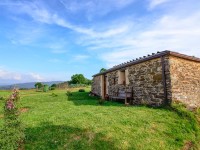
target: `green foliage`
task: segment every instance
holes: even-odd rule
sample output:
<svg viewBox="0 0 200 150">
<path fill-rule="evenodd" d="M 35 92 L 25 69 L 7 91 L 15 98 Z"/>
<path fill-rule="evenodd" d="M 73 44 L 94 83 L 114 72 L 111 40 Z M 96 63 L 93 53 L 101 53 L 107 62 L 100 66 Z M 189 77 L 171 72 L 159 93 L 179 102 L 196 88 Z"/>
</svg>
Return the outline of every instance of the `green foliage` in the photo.
<svg viewBox="0 0 200 150">
<path fill-rule="evenodd" d="M 71 75 L 71 80 L 67 82 L 71 85 L 69 86 L 74 85 L 91 85 L 92 84 L 92 80 L 90 80 L 86 78 L 85 78 L 83 74 L 76 74 L 72 76 Z"/>
<path fill-rule="evenodd" d="M 55 90 L 57 88 L 53 87 L 49 87 L 49 90 Z"/>
<path fill-rule="evenodd" d="M 72 92 L 68 90 L 67 89 L 66 95 L 68 96 L 72 96 Z"/>
<path fill-rule="evenodd" d="M 39 89 L 43 87 L 43 84 L 40 82 L 36 82 L 38 83 L 35 83 L 34 87 L 35 85 L 35 88 Z"/>
<path fill-rule="evenodd" d="M 86 78 L 85 84 L 90 85 L 92 84 L 92 80 Z"/>
<path fill-rule="evenodd" d="M 56 84 L 52 84 L 49 88 L 49 90 L 55 90 L 57 86 Z"/>
<path fill-rule="evenodd" d="M 4 100 L 4 97 L 0 97 L 0 100 Z"/>
<path fill-rule="evenodd" d="M 55 87 L 55 89 L 57 85 L 56 84 L 52 84 L 51 87 Z"/>
<path fill-rule="evenodd" d="M 70 81 L 69 82 L 70 85 L 82 85 L 86 84 L 87 85 L 91 85 L 92 81 L 93 80 L 90 80 L 86 78 L 85 78 L 83 74 L 76 74 L 72 76 Z"/>
<path fill-rule="evenodd" d="M 0 149 L 4 150 L 15 150 L 19 149 L 23 147 L 23 141 L 25 136 L 24 133 L 24 129 L 19 118 L 19 113 L 20 113 L 18 109 L 18 102 L 20 99 L 19 91 L 15 89 L 14 88 L 13 92 L 9 98 L 5 101 L 4 112 L 4 125 L 0 135 Z"/>
<path fill-rule="evenodd" d="M 100 99 L 99 98 L 98 103 L 101 105 L 103 105 L 105 101 L 106 100 Z"/>
<path fill-rule="evenodd" d="M 79 89 L 79 92 L 85 92 L 85 89 Z"/>
<path fill-rule="evenodd" d="M 51 96 L 53 97 L 57 97 L 58 95 L 54 93 L 52 93 Z"/>
<path fill-rule="evenodd" d="M 101 68 L 100 73 L 104 72 L 108 69 L 103 68 Z"/>
<path fill-rule="evenodd" d="M 46 92 L 49 90 L 49 86 L 48 85 L 44 85 L 43 87 L 43 91 Z"/>
<path fill-rule="evenodd" d="M 85 76 L 84 78 L 83 74 L 74 74 L 76 75 L 72 75 L 70 83 L 73 84 L 85 84 Z"/>
</svg>

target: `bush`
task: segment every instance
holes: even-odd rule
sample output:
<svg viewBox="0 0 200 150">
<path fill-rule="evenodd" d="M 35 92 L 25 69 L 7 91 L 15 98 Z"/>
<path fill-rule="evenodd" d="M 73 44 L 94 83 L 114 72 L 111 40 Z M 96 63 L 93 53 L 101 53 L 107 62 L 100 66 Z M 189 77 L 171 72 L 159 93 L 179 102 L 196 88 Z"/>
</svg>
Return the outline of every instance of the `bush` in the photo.
<svg viewBox="0 0 200 150">
<path fill-rule="evenodd" d="M 50 87 L 49 90 L 55 90 L 57 88 L 55 87 Z"/>
<path fill-rule="evenodd" d="M 0 137 L 0 148 L 3 149 L 15 150 L 20 149 L 22 148 L 22 144 L 25 136 L 24 133 L 24 129 L 19 118 L 19 115 L 20 113 L 18 109 L 18 102 L 20 99 L 19 91 L 15 89 L 14 88 L 13 92 L 9 98 L 5 101 L 4 112 L 4 124 L 3 128 L 0 132 L 1 132 Z"/>
<path fill-rule="evenodd" d="M 106 100 L 100 99 L 98 100 L 100 101 L 98 101 L 100 105 L 103 105 L 105 101 Z"/>
<path fill-rule="evenodd" d="M 44 85 L 43 90 L 45 92 L 47 92 L 49 90 L 49 86 L 48 85 Z"/>
<path fill-rule="evenodd" d="M 71 91 L 67 91 L 66 95 L 69 96 L 73 95 L 72 94 Z"/>
<path fill-rule="evenodd" d="M 0 100 L 4 100 L 4 97 L 0 97 Z"/>
<path fill-rule="evenodd" d="M 79 92 L 85 92 L 85 89 L 79 89 Z"/>
<path fill-rule="evenodd" d="M 59 96 L 57 94 L 53 93 L 52 92 L 51 96 L 55 97 Z"/>
</svg>

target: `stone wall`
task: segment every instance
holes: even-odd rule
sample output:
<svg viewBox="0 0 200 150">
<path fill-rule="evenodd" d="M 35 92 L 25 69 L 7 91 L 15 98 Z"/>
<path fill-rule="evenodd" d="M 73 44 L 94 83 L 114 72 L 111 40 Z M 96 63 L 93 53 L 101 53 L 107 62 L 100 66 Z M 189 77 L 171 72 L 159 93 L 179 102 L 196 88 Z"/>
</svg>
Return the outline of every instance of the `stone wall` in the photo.
<svg viewBox="0 0 200 150">
<path fill-rule="evenodd" d="M 119 76 L 118 71 L 114 71 L 107 74 L 107 76 L 109 85 L 107 86 L 108 90 L 108 95 L 112 95 L 117 92 L 119 88 L 124 89 L 125 86 L 120 84 L 118 84 L 118 82 Z"/>
<path fill-rule="evenodd" d="M 161 58 L 157 58 L 121 69 L 125 70 L 125 75 L 127 76 L 128 82 L 126 80 L 126 85 L 122 84 L 118 84 L 119 76 L 119 70 L 113 71 L 106 74 L 108 83 L 107 85 L 108 95 L 112 95 L 119 90 L 126 90 L 133 91 L 133 104 L 145 104 L 149 105 L 158 106 L 165 104 L 167 102 L 171 103 L 173 101 L 179 101 L 189 106 L 194 105 L 200 108 L 200 63 L 193 61 L 180 58 L 171 55 L 169 56 L 164 56 L 166 87 L 167 99 L 165 99 L 164 90 L 164 86 L 162 74 L 162 65 Z M 101 76 L 97 76 L 93 78 L 92 92 L 102 97 L 101 84 Z"/>
<path fill-rule="evenodd" d="M 200 63 L 198 62 L 187 60 L 181 58 L 170 56 L 169 62 L 170 66 L 171 85 L 172 99 L 174 101 L 180 101 L 185 104 L 188 105 L 195 105 L 199 107 L 200 107 Z"/>
<path fill-rule="evenodd" d="M 118 75 L 118 71 L 114 71 L 107 74 L 109 85 L 108 87 L 109 95 L 111 95 L 119 89 L 128 90 L 130 91 L 133 90 L 133 97 L 134 95 L 133 102 L 135 104 L 144 104 L 158 106 L 164 104 L 164 91 L 162 79 L 162 68 L 161 59 L 160 58 L 156 59 L 155 59 L 138 64 L 126 68 L 128 71 L 128 80 L 129 80 L 127 85 L 119 84 L 118 83 L 117 85 L 119 76 Z M 114 82 L 114 77 L 115 79 L 115 85 Z"/>
<path fill-rule="evenodd" d="M 91 91 L 95 94 L 99 96 L 101 96 L 101 76 L 97 76 L 93 78 L 92 89 Z"/>
<path fill-rule="evenodd" d="M 158 58 L 156 59 L 155 59 L 148 61 L 132 66 L 128 68 L 129 72 L 129 86 L 133 87 L 134 97 L 134 103 L 137 104 L 144 104 L 158 106 L 164 104 L 164 92 L 162 76 L 162 67 L 161 60 L 162 59 Z"/>
</svg>

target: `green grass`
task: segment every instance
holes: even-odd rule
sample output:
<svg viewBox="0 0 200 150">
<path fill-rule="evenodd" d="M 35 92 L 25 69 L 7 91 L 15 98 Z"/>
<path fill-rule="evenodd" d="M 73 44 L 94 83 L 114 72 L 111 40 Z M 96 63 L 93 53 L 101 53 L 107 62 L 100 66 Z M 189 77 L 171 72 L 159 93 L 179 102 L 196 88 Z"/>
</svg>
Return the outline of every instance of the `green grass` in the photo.
<svg viewBox="0 0 200 150">
<path fill-rule="evenodd" d="M 26 134 L 25 149 L 72 149 L 76 150 L 80 149 L 87 150 L 93 149 L 97 150 L 112 149 L 120 149 L 125 150 L 129 149 L 152 150 L 178 150 L 183 148 L 186 143 L 191 143 L 192 147 L 200 148 L 197 143 L 199 139 L 198 135 L 199 131 L 199 126 L 192 113 L 186 113 L 178 108 L 176 109 L 171 109 L 161 108 L 157 109 L 145 107 L 140 107 L 136 106 L 132 107 L 126 107 L 122 104 L 113 102 L 105 102 L 104 105 L 98 105 L 98 102 L 96 98 L 88 96 L 88 92 L 79 92 L 78 89 L 72 92 L 72 96 L 67 96 L 65 91 L 60 90 L 50 91 L 46 93 L 31 91 L 21 91 L 22 96 L 21 103 L 21 107 L 26 109 L 22 112 L 20 116 L 26 128 L 25 133 Z M 1 91 L 0 96 L 4 95 L 5 96 L 9 94 L 9 92 Z M 0 102 L 0 115 L 2 112 L 3 102 Z M 0 126 L 3 122 L 1 117 Z M 58 96 L 53 96 L 55 94 Z"/>
</svg>

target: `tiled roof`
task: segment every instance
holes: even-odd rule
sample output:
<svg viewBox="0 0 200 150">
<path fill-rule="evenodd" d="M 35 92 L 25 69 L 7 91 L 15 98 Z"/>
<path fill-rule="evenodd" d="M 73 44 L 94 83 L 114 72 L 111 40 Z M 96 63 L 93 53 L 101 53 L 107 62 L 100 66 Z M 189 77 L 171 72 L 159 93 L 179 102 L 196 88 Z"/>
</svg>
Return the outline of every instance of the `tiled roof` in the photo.
<svg viewBox="0 0 200 150">
<path fill-rule="evenodd" d="M 152 53 L 150 56 L 149 54 L 146 56 L 141 57 L 125 62 L 118 65 L 114 66 L 111 68 L 103 72 L 93 75 L 93 77 L 100 75 L 106 74 L 106 73 L 121 69 L 126 67 L 129 66 L 140 63 L 153 59 L 161 57 L 166 55 L 170 55 L 178 57 L 185 59 L 191 60 L 194 61 L 200 62 L 200 58 L 194 57 L 195 56 L 190 56 L 186 55 L 171 51 L 167 50 L 164 51 L 155 53 Z"/>
</svg>

